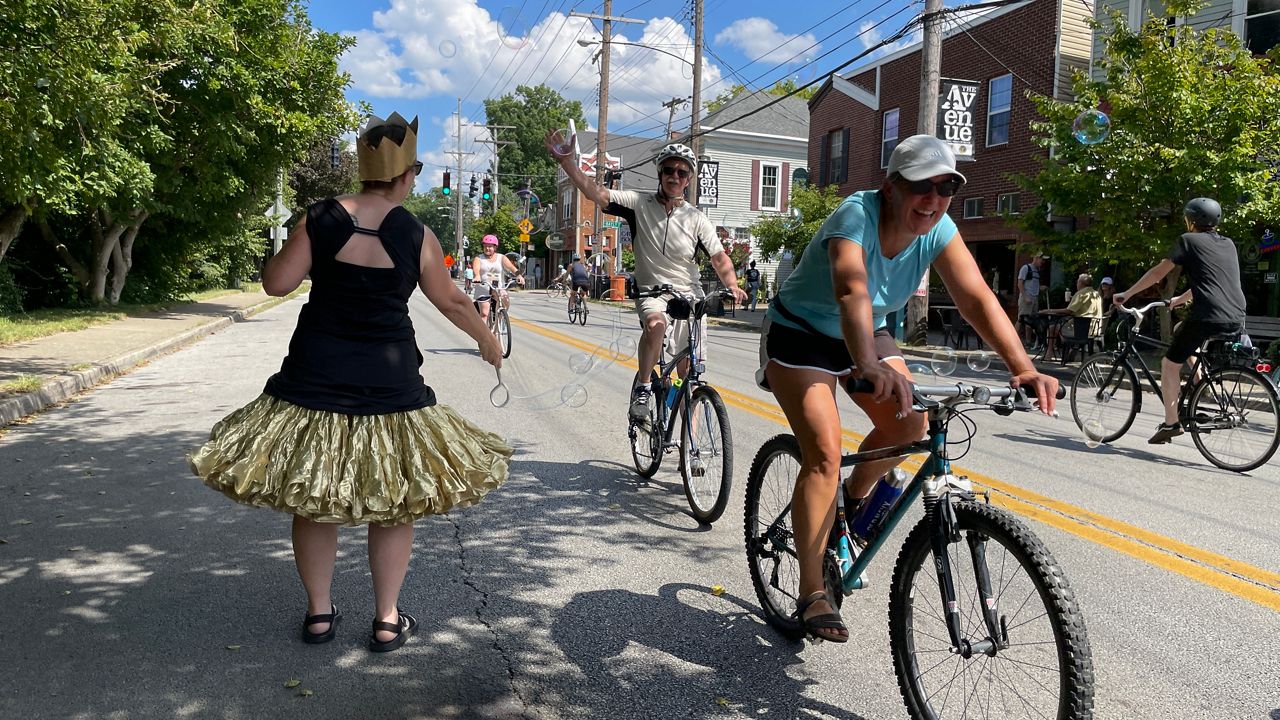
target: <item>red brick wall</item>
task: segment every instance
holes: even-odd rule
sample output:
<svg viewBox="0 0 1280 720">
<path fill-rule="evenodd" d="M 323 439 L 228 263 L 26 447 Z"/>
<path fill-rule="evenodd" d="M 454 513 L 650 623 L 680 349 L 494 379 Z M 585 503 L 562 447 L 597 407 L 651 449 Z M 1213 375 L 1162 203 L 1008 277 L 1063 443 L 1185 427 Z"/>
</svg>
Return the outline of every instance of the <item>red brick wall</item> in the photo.
<svg viewBox="0 0 1280 720">
<path fill-rule="evenodd" d="M 1024 213 L 1033 209 L 1038 199 L 1007 180 L 1009 174 L 1035 174 L 1046 151 L 1032 144 L 1029 123 L 1038 117 L 1026 91 L 1052 95 L 1057 29 L 1057 0 L 1040 0 L 943 40 L 941 76 L 981 82 L 974 108 L 975 160 L 957 165 L 969 182 L 952 201 L 950 212 L 967 242 L 1022 239 L 1022 234 L 995 215 L 998 194 L 1020 192 L 1019 207 Z M 818 178 L 823 143 L 830 131 L 850 127 L 848 180 L 838 187 L 841 195 L 879 187 L 885 175 L 879 160 L 883 111 L 899 108 L 899 140 L 915 133 L 919 105 L 920 55 L 918 51 L 881 66 L 879 110 L 874 110 L 830 87 L 810 107 L 809 161 L 811 177 Z M 990 80 L 1013 72 L 1008 144 L 986 148 L 986 117 Z M 964 199 L 983 196 L 985 219 L 963 220 Z M 853 82 L 863 87 L 874 87 L 873 71 L 859 75 Z"/>
</svg>

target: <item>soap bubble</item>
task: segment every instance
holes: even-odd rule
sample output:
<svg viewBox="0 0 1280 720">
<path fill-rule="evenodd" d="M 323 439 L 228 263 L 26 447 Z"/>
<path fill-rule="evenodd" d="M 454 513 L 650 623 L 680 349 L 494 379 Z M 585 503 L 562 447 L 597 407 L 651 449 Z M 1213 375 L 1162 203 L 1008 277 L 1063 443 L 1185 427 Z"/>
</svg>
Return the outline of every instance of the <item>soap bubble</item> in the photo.
<svg viewBox="0 0 1280 720">
<path fill-rule="evenodd" d="M 937 350 L 933 354 L 930 361 L 930 367 L 936 375 L 943 376 L 950 376 L 956 370 L 956 353 L 954 349 L 948 347 Z"/>
<path fill-rule="evenodd" d="M 622 336 L 611 342 L 609 348 L 609 356 L 612 361 L 617 362 L 628 360 L 635 356 L 637 345 L 636 339 L 630 336 Z"/>
<path fill-rule="evenodd" d="M 444 58 L 453 58 L 457 52 L 457 47 L 455 43 L 450 40 L 443 40 L 438 46 L 438 53 Z"/>
<path fill-rule="evenodd" d="M 586 390 L 581 384 L 571 383 L 564 386 L 561 390 L 560 394 L 561 402 L 571 408 L 577 408 L 583 406 L 586 402 L 588 398 L 588 394 Z"/>
<path fill-rule="evenodd" d="M 802 225 L 804 220 L 802 211 L 798 207 L 792 206 L 789 210 L 787 218 L 784 222 L 788 230 L 794 230 Z"/>
<path fill-rule="evenodd" d="M 497 17 L 497 28 L 502 42 L 508 47 L 514 50 L 520 50 L 530 43 L 528 23 L 520 17 L 520 11 L 524 6 L 517 7 L 506 6 L 499 13 Z"/>
<path fill-rule="evenodd" d="M 1104 427 L 1100 419 L 1092 418 L 1085 421 L 1083 425 L 1084 441 L 1087 447 L 1093 449 L 1101 446 L 1101 440 L 1106 434 Z"/>
<path fill-rule="evenodd" d="M 933 374 L 932 370 L 927 366 L 921 363 L 916 362 L 907 364 L 907 368 L 916 382 L 918 382 L 924 377 Z"/>
<path fill-rule="evenodd" d="M 1093 145 L 1103 142 L 1108 136 L 1111 129 L 1111 123 L 1109 117 L 1101 111 L 1096 109 L 1090 109 L 1080 113 L 1073 122 L 1072 131 L 1074 137 L 1081 143 L 1087 145 Z"/>
<path fill-rule="evenodd" d="M 569 362 L 570 368 L 573 373 L 581 375 L 587 373 L 594 367 L 596 358 L 595 355 L 589 355 L 586 353 L 580 352 L 571 355 Z"/>
<path fill-rule="evenodd" d="M 568 127 L 557 129 L 555 138 L 553 138 L 553 150 L 558 155 L 564 156 L 568 155 L 574 151 L 576 140 L 576 133 Z"/>
<path fill-rule="evenodd" d="M 968 354 L 967 362 L 969 369 L 975 372 L 983 372 L 989 369 L 992 362 L 992 353 L 983 350 Z"/>
</svg>

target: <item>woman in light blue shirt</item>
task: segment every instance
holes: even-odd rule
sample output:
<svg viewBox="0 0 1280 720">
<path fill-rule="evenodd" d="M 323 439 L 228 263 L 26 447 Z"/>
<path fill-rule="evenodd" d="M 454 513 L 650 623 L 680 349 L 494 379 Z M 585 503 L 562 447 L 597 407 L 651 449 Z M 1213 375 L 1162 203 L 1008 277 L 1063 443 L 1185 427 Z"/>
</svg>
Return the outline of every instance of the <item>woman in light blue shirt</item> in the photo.
<svg viewBox="0 0 1280 720">
<path fill-rule="evenodd" d="M 858 450 L 864 451 L 917 441 L 926 431 L 925 416 L 911 412 L 911 375 L 885 325 L 885 315 L 904 307 L 930 265 L 935 265 L 962 315 L 997 352 L 1011 370 L 1011 385 L 1024 386 L 1038 397 L 1043 412 L 1052 414 L 1058 381 L 1036 372 L 1000 303 L 984 281 L 954 222 L 945 214 L 952 198 L 965 181 L 947 144 L 931 136 L 921 134 L 906 139 L 893 151 L 885 180 L 879 190 L 854 193 L 833 212 L 805 250 L 799 264 L 771 304 L 762 331 L 758 383 L 773 392 L 799 442 L 802 456 L 791 509 L 801 578 L 797 614 L 809 635 L 835 642 L 847 642 L 848 632 L 823 589 L 822 556 L 835 516 L 835 498 L 841 455 L 841 428 L 835 393 L 837 382 L 860 376 L 875 387 L 871 393 L 849 394 L 875 425 Z M 847 518 L 879 479 L 902 460 L 894 459 L 859 464 L 845 484 Z"/>
</svg>

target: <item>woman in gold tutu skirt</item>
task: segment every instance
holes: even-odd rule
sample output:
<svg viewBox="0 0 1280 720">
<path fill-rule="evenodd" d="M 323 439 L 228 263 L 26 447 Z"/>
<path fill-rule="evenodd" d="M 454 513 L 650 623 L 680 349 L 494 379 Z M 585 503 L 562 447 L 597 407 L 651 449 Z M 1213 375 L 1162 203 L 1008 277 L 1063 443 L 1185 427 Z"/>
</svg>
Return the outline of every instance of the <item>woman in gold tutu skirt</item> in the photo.
<svg viewBox="0 0 1280 720">
<path fill-rule="evenodd" d="M 369 524 L 369 555 L 375 606 L 369 649 L 380 653 L 398 648 L 416 631 L 417 619 L 398 610 L 398 598 L 411 554 L 414 519 L 472 505 L 506 480 L 512 449 L 498 436 L 477 427 L 437 400 L 418 372 L 423 360 L 408 313 L 408 300 L 416 286 L 456 326 L 475 339 L 483 360 L 500 367 L 501 346 L 481 321 L 470 300 L 450 281 L 437 238 L 401 206 L 423 165 L 416 160 L 417 124 L 394 114 L 386 120 L 372 117 L 356 141 L 362 192 L 315 203 L 262 273 L 264 291 L 279 297 L 293 291 L 309 273 L 313 284 L 280 371 L 269 379 L 262 395 L 217 423 L 208 442 L 190 458 L 192 469 L 206 484 L 239 502 L 292 513 L 295 562 L 309 600 L 301 638 L 312 644 L 331 641 L 342 618 L 330 596 L 339 525 Z"/>
</svg>

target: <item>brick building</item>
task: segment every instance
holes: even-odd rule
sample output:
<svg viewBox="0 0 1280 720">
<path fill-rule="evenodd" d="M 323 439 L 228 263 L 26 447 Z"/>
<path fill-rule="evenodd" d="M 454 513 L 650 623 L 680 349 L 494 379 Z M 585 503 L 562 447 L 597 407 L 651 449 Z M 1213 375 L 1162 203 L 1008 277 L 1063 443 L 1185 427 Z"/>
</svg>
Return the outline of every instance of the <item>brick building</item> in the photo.
<svg viewBox="0 0 1280 720">
<path fill-rule="evenodd" d="M 1031 142 L 1030 122 L 1038 117 L 1028 92 L 1069 99 L 1073 70 L 1088 71 L 1092 38 L 1087 24 L 1092 8 L 1078 0 L 1030 0 L 967 17 L 947 16 L 941 54 L 941 77 L 976 82 L 979 91 L 972 105 L 973 160 L 957 164 L 969 181 L 953 201 L 949 211 L 989 283 L 1007 304 L 1013 301 L 1014 274 L 1026 258 L 1015 256 L 1015 244 L 1031 240 L 1006 217 L 1035 209 L 1039 200 L 1010 181 L 1012 174 L 1034 174 L 1046 152 Z M 920 89 L 921 46 L 917 44 L 841 75 L 832 75 L 810 101 L 809 150 L 810 182 L 837 186 L 841 195 L 881 186 L 889 156 L 898 141 L 916 133 Z M 1052 268 L 1056 280 L 1062 270 Z"/>
</svg>

